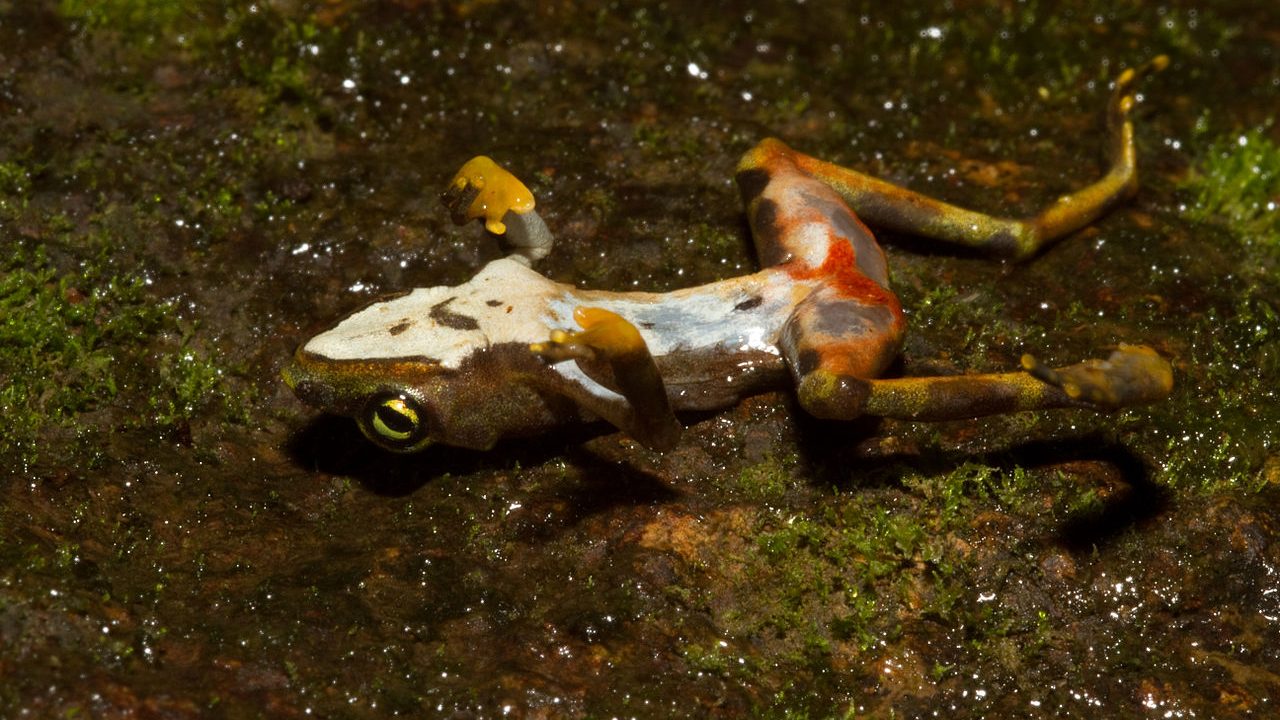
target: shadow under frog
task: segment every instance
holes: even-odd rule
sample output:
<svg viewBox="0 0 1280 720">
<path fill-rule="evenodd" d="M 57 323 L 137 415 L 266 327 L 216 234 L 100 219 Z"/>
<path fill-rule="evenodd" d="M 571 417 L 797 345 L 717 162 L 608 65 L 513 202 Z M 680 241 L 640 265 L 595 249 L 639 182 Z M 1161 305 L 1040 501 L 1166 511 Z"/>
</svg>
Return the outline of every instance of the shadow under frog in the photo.
<svg viewBox="0 0 1280 720">
<path fill-rule="evenodd" d="M 1106 109 L 1108 169 L 1103 176 L 1028 219 L 1003 219 L 962 209 L 793 150 L 776 139 L 765 139 L 741 158 L 736 175 L 762 270 L 751 274 L 667 293 L 588 291 L 549 280 L 531 268 L 552 249 L 553 239 L 525 185 L 484 156 L 468 161 L 452 180 L 443 197 L 458 224 L 481 218 L 487 230 L 503 238 L 513 252 L 490 263 L 464 285 L 415 289 L 358 310 L 302 345 L 282 376 L 301 399 L 320 410 L 354 418 L 366 437 L 389 451 L 414 452 L 436 443 L 485 450 L 504 438 L 532 437 L 602 419 L 653 450 L 675 447 L 683 428 L 678 415 L 724 409 L 753 394 L 790 387 L 804 411 L 819 419 L 848 420 L 866 416 L 935 421 L 1050 408 L 1082 407 L 1106 411 L 1164 399 L 1172 389 L 1171 366 L 1148 347 L 1122 345 L 1105 360 L 1090 360 L 1064 368 L 1048 368 L 1029 355 L 1010 373 L 883 378 L 900 351 L 905 331 L 904 313 L 890 286 L 885 255 L 865 224 L 1020 260 L 1093 221 L 1138 189 L 1132 122 L 1133 85 L 1144 73 L 1165 67 L 1163 56 L 1118 77 Z"/>
</svg>

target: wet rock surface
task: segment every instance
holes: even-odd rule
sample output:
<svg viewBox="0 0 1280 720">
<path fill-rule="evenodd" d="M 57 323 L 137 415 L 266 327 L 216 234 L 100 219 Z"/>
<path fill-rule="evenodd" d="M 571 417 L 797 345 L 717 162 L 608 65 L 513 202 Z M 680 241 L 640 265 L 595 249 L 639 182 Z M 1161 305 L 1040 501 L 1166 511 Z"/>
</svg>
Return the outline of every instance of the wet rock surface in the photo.
<svg viewBox="0 0 1280 720">
<path fill-rule="evenodd" d="M 1047 10 L 1031 4 L 845 9 L 815 2 L 732 8 L 619 3 L 353 2 L 180 3 L 116 0 L 0 4 L 0 462 L 0 716 L 138 717 L 627 716 L 1270 717 L 1280 684 L 1278 311 L 1274 165 L 1280 17 L 1251 3 Z M 743 273 L 755 266 L 731 173 L 738 155 L 765 135 L 957 203 L 1004 215 L 1027 214 L 1097 174 L 1107 79 L 1159 52 L 1173 65 L 1145 86 L 1137 123 L 1144 187 L 1133 201 L 1028 263 L 1016 265 L 942 252 L 916 239 L 882 235 L 912 330 L 896 373 L 929 374 L 1007 370 L 1023 351 L 1070 363 L 1122 341 L 1148 343 L 1175 363 L 1177 390 L 1167 403 L 1117 414 L 1043 413 L 932 425 L 816 422 L 784 390 L 692 418 L 679 448 L 658 455 L 598 426 L 503 444 L 485 453 L 436 448 L 408 457 L 374 449 L 348 420 L 313 415 L 278 381 L 279 368 L 316 328 L 386 292 L 463 281 L 501 250 L 475 227 L 453 228 L 435 196 L 460 163 L 484 152 L 525 177 L 561 243 L 539 269 L 555 279 L 597 288 L 665 290 Z M 1196 178 L 1211 178 L 1239 201 L 1212 198 Z"/>
</svg>

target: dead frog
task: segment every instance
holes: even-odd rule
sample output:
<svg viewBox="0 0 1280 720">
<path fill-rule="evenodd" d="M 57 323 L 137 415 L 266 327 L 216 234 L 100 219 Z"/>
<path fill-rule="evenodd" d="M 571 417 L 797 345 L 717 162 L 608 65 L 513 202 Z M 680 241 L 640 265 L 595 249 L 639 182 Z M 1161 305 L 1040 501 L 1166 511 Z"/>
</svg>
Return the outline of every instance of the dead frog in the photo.
<svg viewBox="0 0 1280 720">
<path fill-rule="evenodd" d="M 1054 370 L 1025 355 L 1018 372 L 932 377 L 880 378 L 902 346 L 905 328 L 902 308 L 890 287 L 885 255 L 862 220 L 873 225 L 1020 259 L 1090 223 L 1137 189 L 1132 125 L 1133 85 L 1143 74 L 1168 64 L 1163 56 L 1119 75 L 1107 109 L 1109 167 L 1102 178 L 1058 200 L 1034 218 L 1013 221 L 969 211 L 798 152 L 774 139 L 765 139 L 740 160 L 737 176 L 762 270 L 756 273 L 668 293 L 588 291 L 548 280 L 530 267 L 552 247 L 552 238 L 524 184 L 486 158 L 477 157 L 460 169 L 443 196 L 458 223 L 477 218 L 512 247 L 510 256 L 493 261 L 462 286 L 418 289 L 369 305 L 304 343 L 282 375 L 308 405 L 355 418 L 367 438 L 390 451 L 413 452 L 437 443 L 485 450 L 502 438 L 533 435 L 567 424 L 603 419 L 650 449 L 673 448 L 683 430 L 677 413 L 730 407 L 745 396 L 792 385 L 804 410 L 820 418 L 846 420 L 865 415 L 933 421 L 1048 408 L 1087 407 L 1105 411 L 1160 400 L 1171 392 L 1170 365 L 1146 346 L 1122 346 L 1108 357 Z"/>
</svg>

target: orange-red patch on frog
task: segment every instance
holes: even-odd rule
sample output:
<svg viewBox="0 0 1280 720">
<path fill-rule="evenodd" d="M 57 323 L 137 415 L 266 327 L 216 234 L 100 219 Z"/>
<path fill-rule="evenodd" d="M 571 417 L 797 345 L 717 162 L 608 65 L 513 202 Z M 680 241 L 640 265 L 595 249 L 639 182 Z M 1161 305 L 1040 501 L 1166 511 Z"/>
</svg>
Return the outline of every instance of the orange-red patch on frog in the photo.
<svg viewBox="0 0 1280 720">
<path fill-rule="evenodd" d="M 895 295 L 862 273 L 858 268 L 855 251 L 849 241 L 829 231 L 826 255 L 821 265 L 814 267 L 793 263 L 788 266 L 787 271 L 790 277 L 797 281 L 820 279 L 824 285 L 838 293 L 841 297 L 857 300 L 868 305 L 888 307 L 900 319 L 901 307 Z"/>
</svg>

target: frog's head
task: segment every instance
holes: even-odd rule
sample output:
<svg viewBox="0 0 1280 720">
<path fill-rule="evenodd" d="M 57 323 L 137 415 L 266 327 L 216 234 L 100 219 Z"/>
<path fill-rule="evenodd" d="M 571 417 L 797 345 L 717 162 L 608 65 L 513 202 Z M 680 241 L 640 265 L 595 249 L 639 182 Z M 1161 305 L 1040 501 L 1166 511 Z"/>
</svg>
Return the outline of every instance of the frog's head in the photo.
<svg viewBox="0 0 1280 720">
<path fill-rule="evenodd" d="M 363 434 L 380 447 L 396 452 L 416 452 L 441 439 L 443 424 L 438 399 L 441 381 L 445 376 L 438 364 L 424 358 L 335 359 L 311 352 L 304 346 L 296 352 L 292 363 L 282 370 L 283 381 L 307 404 L 330 413 L 354 418 Z"/>
<path fill-rule="evenodd" d="M 526 434 L 545 422 L 546 405 L 535 392 L 516 380 L 544 365 L 529 349 L 529 343 L 546 337 L 546 302 L 548 281 L 517 262 L 499 259 L 462 286 L 417 289 L 364 307 L 303 344 L 282 374 L 285 381 L 303 401 L 323 411 L 354 418 L 365 435 L 376 444 L 396 452 L 415 452 L 435 442 L 478 449 L 488 448 L 502 436 Z"/>
<path fill-rule="evenodd" d="M 383 448 L 398 453 L 417 452 L 435 443 L 474 449 L 488 449 L 503 437 L 532 434 L 554 424 L 544 397 L 520 381 L 542 362 L 525 345 L 514 343 L 477 348 L 474 356 L 457 369 L 444 366 L 438 359 L 419 356 L 359 359 L 336 359 L 311 350 L 314 339 L 297 351 L 292 362 L 281 373 L 287 385 L 306 403 L 325 412 L 354 418 L 365 437 Z"/>
</svg>

